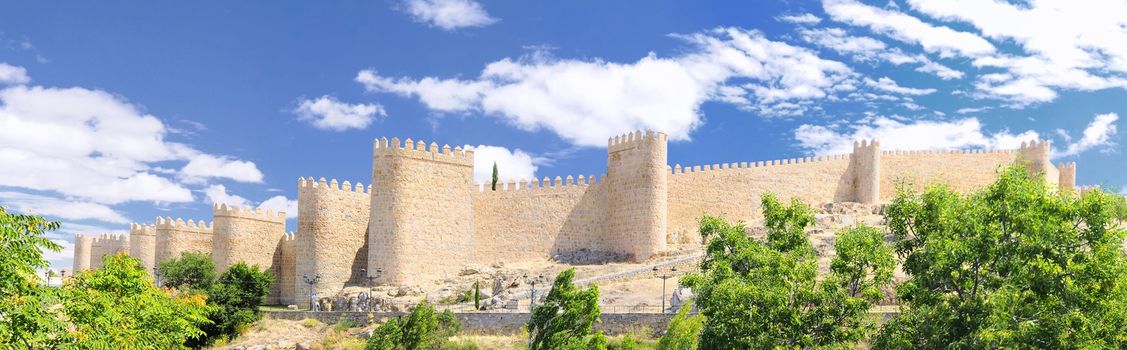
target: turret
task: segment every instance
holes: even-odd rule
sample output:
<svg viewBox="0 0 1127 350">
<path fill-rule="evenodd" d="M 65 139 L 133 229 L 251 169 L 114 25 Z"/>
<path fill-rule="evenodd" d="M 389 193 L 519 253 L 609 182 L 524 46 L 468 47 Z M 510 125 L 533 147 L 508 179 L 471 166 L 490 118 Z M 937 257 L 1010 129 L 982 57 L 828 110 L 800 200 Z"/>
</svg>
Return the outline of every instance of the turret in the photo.
<svg viewBox="0 0 1127 350">
<path fill-rule="evenodd" d="M 129 240 L 130 238 L 129 255 L 139 260 L 144 267 L 146 272 L 152 274 L 154 266 L 156 267 L 156 235 L 154 226 L 135 223 L 131 223 L 130 227 Z"/>
<path fill-rule="evenodd" d="M 611 138 L 608 143 L 607 182 L 607 202 L 609 213 L 603 248 L 611 252 L 623 254 L 633 261 L 642 261 L 667 248 L 668 192 L 667 134 L 639 131 Z"/>
<path fill-rule="evenodd" d="M 1029 171 L 1035 175 L 1040 174 L 1050 184 L 1056 186 L 1059 181 L 1059 175 L 1056 169 L 1050 161 L 1051 145 L 1049 141 L 1041 141 L 1035 140 L 1027 143 L 1023 142 L 1019 150 L 1021 157 L 1021 161 L 1024 161 Z"/>
<path fill-rule="evenodd" d="M 193 220 L 174 219 L 158 217 L 154 226 L 154 230 L 156 238 L 156 246 L 155 263 L 159 265 L 162 262 L 173 259 L 178 259 L 184 251 L 192 251 L 207 254 L 212 254 L 212 227 L 202 220 L 197 223 Z"/>
<path fill-rule="evenodd" d="M 1062 163 L 1058 165 L 1059 177 L 1059 187 L 1061 192 L 1076 192 L 1076 165 L 1075 161 L 1070 163 Z"/>
<path fill-rule="evenodd" d="M 856 201 L 860 203 L 872 204 L 880 201 L 881 163 L 881 153 L 879 141 L 873 140 L 869 141 L 863 140 L 854 143 L 852 158 L 852 163 L 855 180 Z"/>
<path fill-rule="evenodd" d="M 258 265 L 264 269 L 269 269 L 273 261 L 272 257 L 278 245 L 281 238 L 285 233 L 285 213 L 260 208 L 254 209 L 215 203 L 213 207 L 213 249 L 212 256 L 217 272 L 223 272 L 230 266 L 238 262 L 244 262 L 251 265 Z"/>
<path fill-rule="evenodd" d="M 472 195 L 473 151 L 445 146 L 441 148 L 435 143 L 407 140 L 401 146 L 399 138 L 385 139 L 374 142 L 369 237 L 368 272 L 380 269 L 384 272 L 376 282 L 398 284 L 456 274 L 464 264 L 474 261 L 473 236 L 474 223 Z"/>
<path fill-rule="evenodd" d="M 298 179 L 298 232 L 293 243 L 295 255 L 295 274 L 297 282 L 294 286 L 298 300 L 305 301 L 309 298 L 311 285 L 303 282 L 303 276 L 318 280 L 313 289 L 319 297 L 333 296 L 347 286 L 366 286 L 366 281 L 361 272 L 367 265 L 368 248 L 367 241 L 368 220 L 370 211 L 370 200 L 367 189 L 363 184 L 344 181 L 308 178 Z"/>
<path fill-rule="evenodd" d="M 75 242 L 73 264 L 73 272 L 77 273 L 78 272 L 90 269 L 92 260 L 92 246 L 94 239 L 94 237 L 82 234 L 75 234 Z"/>
</svg>

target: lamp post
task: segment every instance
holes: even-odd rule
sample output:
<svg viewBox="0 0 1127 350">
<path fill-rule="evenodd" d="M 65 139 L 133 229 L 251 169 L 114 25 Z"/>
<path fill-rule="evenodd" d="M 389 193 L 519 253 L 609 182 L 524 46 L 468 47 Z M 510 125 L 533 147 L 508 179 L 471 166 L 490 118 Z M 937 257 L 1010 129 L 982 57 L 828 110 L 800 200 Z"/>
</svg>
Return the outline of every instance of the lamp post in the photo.
<svg viewBox="0 0 1127 350">
<path fill-rule="evenodd" d="M 65 283 L 65 276 L 67 271 L 65 270 L 60 270 L 60 287 L 63 287 Z"/>
<path fill-rule="evenodd" d="M 368 274 L 366 269 L 362 268 L 361 270 L 368 282 L 369 291 L 368 296 L 368 311 L 372 311 L 372 300 L 373 302 L 372 293 L 372 289 L 374 282 L 374 280 L 380 278 L 382 275 L 382 268 L 376 268 L 374 276 Z"/>
<path fill-rule="evenodd" d="M 676 266 L 671 267 L 668 273 L 662 273 L 662 270 L 655 265 L 652 270 L 655 277 L 657 278 L 661 278 L 663 282 L 662 285 L 662 291 L 661 300 L 662 304 L 661 313 L 664 314 L 666 309 L 665 306 L 666 298 L 665 300 L 666 290 L 666 280 L 674 276 L 677 271 Z"/>
<path fill-rule="evenodd" d="M 45 271 L 46 286 L 50 287 L 50 281 L 51 275 L 53 272 L 53 270 L 47 269 L 49 270 Z"/>
<path fill-rule="evenodd" d="M 318 273 L 314 278 L 310 279 L 308 275 L 303 275 L 304 282 L 310 285 L 310 311 L 318 311 L 315 307 L 316 294 L 314 290 L 316 284 L 322 276 Z"/>
<path fill-rule="evenodd" d="M 155 284 L 158 288 L 159 287 L 161 286 L 160 275 L 157 267 L 153 267 L 153 273 Z"/>
<path fill-rule="evenodd" d="M 529 278 L 529 275 L 524 275 L 523 277 L 530 286 L 531 291 L 530 294 L 530 314 L 534 309 L 535 305 L 536 289 L 536 284 L 540 281 L 544 279 L 544 276 L 541 274 L 533 278 Z"/>
</svg>

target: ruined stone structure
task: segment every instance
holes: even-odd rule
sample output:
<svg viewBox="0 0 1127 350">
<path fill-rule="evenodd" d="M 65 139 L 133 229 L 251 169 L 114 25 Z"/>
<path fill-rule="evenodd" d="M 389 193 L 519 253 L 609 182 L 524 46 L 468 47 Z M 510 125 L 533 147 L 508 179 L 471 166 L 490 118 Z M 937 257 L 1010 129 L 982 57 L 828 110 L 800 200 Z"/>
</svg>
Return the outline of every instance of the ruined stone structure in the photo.
<svg viewBox="0 0 1127 350">
<path fill-rule="evenodd" d="M 369 276 L 378 284 L 415 284 L 455 274 L 465 265 L 536 260 L 583 250 L 640 262 L 671 248 L 697 245 L 696 222 L 704 214 L 718 215 L 730 220 L 754 220 L 759 214 L 759 199 L 769 191 L 783 198 L 796 197 L 813 204 L 836 202 L 880 203 L 893 197 L 898 184 L 920 189 L 927 184 L 944 183 L 960 191 L 974 190 L 994 180 L 998 168 L 1021 161 L 1063 191 L 1075 191 L 1075 164 L 1051 165 L 1049 142 L 1030 142 L 1015 150 L 911 151 L 882 150 L 878 141 L 860 141 L 849 154 L 766 161 L 670 167 L 666 134 L 639 131 L 608 140 L 607 172 L 602 176 L 584 175 L 503 182 L 495 192 L 472 181 L 473 151 L 419 141 L 380 138 L 373 143 L 371 185 L 299 178 L 297 233 L 285 233 L 284 213 L 215 205 L 213 225 L 159 217 L 155 225 L 134 225 L 130 232 L 133 244 L 125 249 L 149 266 L 188 251 L 210 252 L 220 271 L 241 260 L 273 271 L 277 277 L 269 298 L 276 303 L 304 303 L 313 291 L 320 297 L 332 296 L 349 286 L 367 286 Z M 101 252 L 121 249 L 119 241 L 82 237 L 76 242 L 75 269 L 93 267 Z"/>
</svg>

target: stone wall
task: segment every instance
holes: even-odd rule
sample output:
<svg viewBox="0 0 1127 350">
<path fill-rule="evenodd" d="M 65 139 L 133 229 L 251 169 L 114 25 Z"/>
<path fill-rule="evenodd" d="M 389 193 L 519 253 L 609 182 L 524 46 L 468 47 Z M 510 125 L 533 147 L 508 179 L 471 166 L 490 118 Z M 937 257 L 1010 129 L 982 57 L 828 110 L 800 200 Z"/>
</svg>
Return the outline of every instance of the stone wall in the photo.
<svg viewBox="0 0 1127 350">
<path fill-rule="evenodd" d="M 606 230 L 600 238 L 606 248 L 612 252 L 624 254 L 632 261 L 644 261 L 654 254 L 666 250 L 668 218 L 668 182 L 669 172 L 667 157 L 667 137 L 664 133 L 636 132 L 612 138 L 608 143 L 608 152 L 606 189 L 608 218 Z"/>
<path fill-rule="evenodd" d="M 217 273 L 221 273 L 237 262 L 244 262 L 250 265 L 257 265 L 263 269 L 270 270 L 273 263 L 273 255 L 282 237 L 285 233 L 285 212 L 275 213 L 269 210 L 245 208 L 216 203 L 213 207 L 213 252 L 212 257 L 215 264 Z"/>
<path fill-rule="evenodd" d="M 505 186 L 499 184 L 497 192 L 490 190 L 486 184 L 473 189 L 474 255 L 478 263 L 512 262 L 542 259 L 562 253 L 584 249 L 597 250 L 606 220 L 604 185 L 595 183 L 595 177 L 580 175 L 577 183 L 573 177 L 540 180 L 513 182 Z"/>
<path fill-rule="evenodd" d="M 368 249 L 367 232 L 370 209 L 370 199 L 365 187 L 360 183 L 353 185 L 347 181 L 342 184 L 334 180 L 328 182 L 323 178 L 317 180 L 301 178 L 299 182 L 298 199 L 299 203 L 298 232 L 295 237 L 295 296 L 300 302 L 309 300 L 310 285 L 304 282 L 305 278 L 313 279 L 319 277 L 314 289 L 319 297 L 335 295 L 347 286 L 367 284 L 362 271 L 367 265 Z"/>
<path fill-rule="evenodd" d="M 275 277 L 275 281 L 271 286 L 271 290 L 266 299 L 266 304 L 276 304 L 285 305 L 296 304 L 298 301 L 295 294 L 297 290 L 295 233 L 285 233 L 279 240 L 275 252 L 271 255 L 273 259 L 271 270 Z"/>
<path fill-rule="evenodd" d="M 521 328 L 527 324 L 530 317 L 529 313 L 477 312 L 469 313 L 454 313 L 461 325 L 460 334 L 517 334 L 521 332 Z M 659 333 L 664 331 L 669 321 L 675 314 L 671 313 L 605 313 L 600 315 L 600 322 L 596 323 L 594 328 L 612 336 L 646 328 Z M 319 312 L 297 311 L 264 311 L 264 317 L 285 320 L 294 320 L 315 319 L 325 324 L 337 324 L 346 320 L 365 327 L 370 321 L 381 323 L 390 319 L 406 317 L 410 313 L 394 312 L 367 313 L 363 312 Z"/>
<path fill-rule="evenodd" d="M 398 138 L 377 140 L 374 144 L 369 238 L 370 244 L 368 270 L 382 269 L 383 273 L 377 282 L 399 284 L 411 283 L 458 273 L 464 264 L 475 261 L 473 204 L 471 196 L 473 152 L 432 143 L 429 147 L 422 141 L 413 142 L 409 139 L 401 147 Z"/>
<path fill-rule="evenodd" d="M 143 266 L 146 272 L 151 274 L 156 264 L 156 235 L 155 226 L 132 223 L 130 229 L 129 237 L 130 241 L 129 250 L 129 255 L 139 260 Z"/>
<path fill-rule="evenodd" d="M 1007 151 L 968 152 L 960 151 L 884 151 L 881 159 L 882 173 L 880 188 L 882 201 L 889 201 L 896 195 L 897 187 L 905 185 L 914 190 L 921 191 L 928 185 L 943 183 L 959 191 L 971 191 L 983 187 L 996 179 L 997 172 L 1004 167 L 1014 163 L 1017 158 L 1017 152 Z"/>
<path fill-rule="evenodd" d="M 90 269 L 92 261 L 91 257 L 93 252 L 92 249 L 92 245 L 95 238 L 88 235 L 80 234 L 76 234 L 75 238 L 72 274 L 82 271 Z"/>
<path fill-rule="evenodd" d="M 198 224 L 192 220 L 185 221 L 181 219 L 163 218 L 158 217 L 154 226 L 156 238 L 156 263 L 179 258 L 183 252 L 192 251 L 207 254 L 212 254 L 212 227 L 201 220 Z"/>
</svg>

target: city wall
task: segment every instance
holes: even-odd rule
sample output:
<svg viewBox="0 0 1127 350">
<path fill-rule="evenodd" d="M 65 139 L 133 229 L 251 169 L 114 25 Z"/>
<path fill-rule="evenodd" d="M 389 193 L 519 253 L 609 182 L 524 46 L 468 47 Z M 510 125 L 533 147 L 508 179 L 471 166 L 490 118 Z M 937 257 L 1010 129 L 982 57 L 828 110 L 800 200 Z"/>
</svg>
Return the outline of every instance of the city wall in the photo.
<svg viewBox="0 0 1127 350">
<path fill-rule="evenodd" d="M 315 180 L 311 177 L 298 179 L 298 232 L 294 238 L 293 246 L 295 253 L 295 295 L 305 297 L 313 290 L 320 296 L 334 295 L 346 286 L 363 286 L 367 284 L 364 270 L 367 266 L 368 256 L 368 221 L 371 202 L 367 188 L 361 183 L 352 184 L 348 181 L 340 183 L 335 179 L 327 181 L 323 178 Z"/>
</svg>

